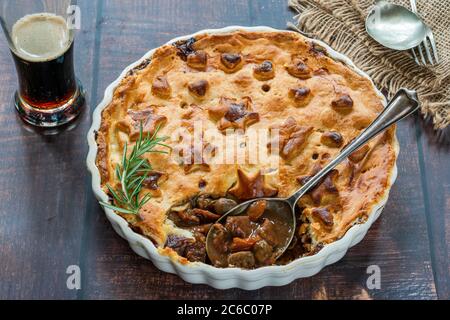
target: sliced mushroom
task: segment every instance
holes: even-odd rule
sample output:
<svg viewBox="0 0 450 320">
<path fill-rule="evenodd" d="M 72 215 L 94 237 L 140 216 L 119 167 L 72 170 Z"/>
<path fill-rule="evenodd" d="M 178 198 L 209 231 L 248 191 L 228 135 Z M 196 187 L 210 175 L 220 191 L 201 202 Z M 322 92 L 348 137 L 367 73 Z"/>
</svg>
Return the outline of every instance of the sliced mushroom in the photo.
<svg viewBox="0 0 450 320">
<path fill-rule="evenodd" d="M 195 208 L 191 210 L 191 211 L 193 215 L 199 218 L 202 223 L 213 222 L 217 221 L 220 217 L 220 215 L 215 214 L 207 210 L 196 208 Z"/>
<path fill-rule="evenodd" d="M 221 198 L 215 201 L 213 206 L 216 213 L 222 215 L 226 213 L 236 206 L 237 204 L 237 202 L 231 199 L 223 198 Z"/>
<path fill-rule="evenodd" d="M 182 227 L 189 227 L 196 226 L 200 225 L 200 219 L 198 216 L 194 215 L 190 209 L 184 210 L 177 210 L 171 209 L 173 210 L 169 213 L 169 217 L 177 226 Z"/>
<path fill-rule="evenodd" d="M 198 208 L 206 210 L 208 210 L 213 207 L 212 206 L 214 202 L 214 201 L 210 196 L 206 194 L 201 194 L 203 195 L 199 195 L 195 200 L 195 206 Z"/>
</svg>

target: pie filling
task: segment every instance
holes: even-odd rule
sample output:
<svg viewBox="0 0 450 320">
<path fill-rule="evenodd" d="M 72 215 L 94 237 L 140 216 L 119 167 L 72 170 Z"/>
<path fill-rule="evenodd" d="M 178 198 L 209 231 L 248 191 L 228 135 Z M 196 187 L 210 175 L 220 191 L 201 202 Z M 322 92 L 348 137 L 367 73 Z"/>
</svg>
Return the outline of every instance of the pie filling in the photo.
<svg viewBox="0 0 450 320">
<path fill-rule="evenodd" d="M 176 251 L 178 255 L 187 259 L 192 262 L 198 262 L 209 263 L 217 267 L 229 267 L 252 268 L 275 264 L 282 250 L 290 243 L 291 226 L 287 223 L 289 217 L 281 217 L 273 204 L 271 208 L 266 206 L 267 201 L 261 200 L 254 203 L 246 210 L 245 214 L 234 216 L 228 216 L 223 223 L 215 223 L 221 216 L 237 205 L 238 201 L 228 198 L 215 198 L 205 195 L 201 195 L 184 205 L 173 208 L 167 216 L 180 228 L 186 228 L 195 236 L 190 239 L 177 236 L 169 236 L 166 246 Z M 206 253 L 206 237 L 211 228 L 213 230 L 209 257 Z"/>
<path fill-rule="evenodd" d="M 228 216 L 225 221 L 217 222 L 229 209 L 244 201 L 257 198 L 288 197 L 338 154 L 340 150 L 368 126 L 383 108 L 383 103 L 370 81 L 327 55 L 326 51 L 297 34 L 284 32 L 252 32 L 239 31 L 228 34 L 204 35 L 159 48 L 152 57 L 130 72 L 116 89 L 111 104 L 103 110 L 101 127 L 97 135 L 98 150 L 97 163 L 105 192 L 111 194 L 107 186 L 120 187 L 114 172 L 126 144 L 131 151 L 142 130 L 144 134 L 156 134 L 170 137 L 165 142 L 172 149 L 168 154 L 152 153 L 144 155 L 153 168 L 143 183 L 142 196 L 149 194 L 152 198 L 135 214 L 117 213 L 127 220 L 133 230 L 151 239 L 160 252 L 184 263 L 199 262 L 221 267 L 236 267 L 249 269 L 278 264 L 285 264 L 303 256 L 315 254 L 325 245 L 341 238 L 352 225 L 365 221 L 372 208 L 383 198 L 390 187 L 390 178 L 395 164 L 397 149 L 394 128 L 388 130 L 350 156 L 300 200 L 296 208 L 296 230 L 287 250 L 279 257 L 280 250 L 290 241 L 286 236 L 290 228 L 264 200 L 256 201 L 244 216 Z M 206 133 L 208 129 L 221 137 L 233 131 L 232 138 L 242 139 L 241 146 L 252 144 L 251 129 L 278 133 L 276 143 L 269 139 L 264 146 L 272 155 L 256 163 L 248 163 L 248 153 L 244 163 L 219 163 L 211 161 L 222 155 L 222 151 Z M 211 250 L 210 258 L 206 252 L 206 236 L 211 228 L 215 230 Z M 199 143 L 187 142 L 184 135 L 173 136 L 180 129 L 199 138 Z M 195 128 L 195 122 L 201 122 L 203 130 L 199 133 Z M 271 165 L 276 158 L 278 166 Z M 175 155 L 178 146 L 181 151 Z"/>
</svg>

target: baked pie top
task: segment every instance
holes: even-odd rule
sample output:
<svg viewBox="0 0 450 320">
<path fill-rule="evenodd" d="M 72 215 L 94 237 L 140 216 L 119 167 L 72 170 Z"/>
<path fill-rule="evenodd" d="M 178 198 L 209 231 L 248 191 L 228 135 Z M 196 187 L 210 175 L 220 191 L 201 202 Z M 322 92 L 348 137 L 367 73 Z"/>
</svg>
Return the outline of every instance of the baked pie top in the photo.
<svg viewBox="0 0 450 320">
<path fill-rule="evenodd" d="M 163 254 L 169 255 L 185 263 L 189 261 L 207 262 L 204 245 L 204 238 L 212 223 L 237 202 L 258 197 L 288 197 L 331 159 L 350 141 L 370 124 L 383 107 L 382 101 L 370 81 L 343 64 L 330 58 L 324 48 L 310 42 L 299 34 L 288 32 L 251 32 L 240 31 L 226 34 L 206 34 L 157 49 L 152 57 L 131 71 L 115 90 L 112 101 L 103 111 L 101 127 L 97 135 L 98 150 L 97 163 L 101 176 L 103 189 L 107 192 L 106 184 L 118 186 L 113 169 L 120 163 L 125 142 L 132 146 L 138 137 L 141 125 L 145 133 L 153 134 L 159 126 L 159 136 L 168 136 L 166 143 L 173 149 L 167 154 L 150 153 L 146 155 L 154 170 L 146 180 L 143 192 L 149 192 L 153 197 L 137 215 L 121 214 L 135 231 L 151 239 Z M 363 221 L 389 188 L 397 151 L 395 128 L 391 128 L 357 151 L 328 175 L 324 181 L 300 200 L 298 207 L 298 226 L 294 243 L 277 263 L 285 263 L 301 256 L 316 253 L 324 244 L 339 240 L 352 225 Z M 268 157 L 255 164 L 218 164 L 212 160 L 222 154 L 203 132 L 194 131 L 194 123 L 200 123 L 203 129 L 240 139 L 244 145 L 251 143 L 250 130 L 266 129 L 278 131 L 277 144 L 267 144 L 268 149 L 274 148 Z M 198 137 L 200 143 L 187 143 L 182 135 L 173 135 L 181 129 Z M 182 145 L 181 157 L 174 152 Z M 279 166 L 273 167 L 274 159 Z"/>
</svg>

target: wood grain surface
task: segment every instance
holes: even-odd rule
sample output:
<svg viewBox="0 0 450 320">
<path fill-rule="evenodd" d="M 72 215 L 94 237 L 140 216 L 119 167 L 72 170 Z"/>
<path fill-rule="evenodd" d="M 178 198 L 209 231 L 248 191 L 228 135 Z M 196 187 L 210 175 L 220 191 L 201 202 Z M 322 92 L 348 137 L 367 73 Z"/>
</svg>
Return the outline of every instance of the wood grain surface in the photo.
<svg viewBox="0 0 450 320">
<path fill-rule="evenodd" d="M 284 0 L 238 0 L 234 1 L 212 0 L 85 0 L 79 2 L 82 12 L 82 28 L 76 37 L 76 70 L 88 93 L 87 109 L 74 128 L 57 136 L 44 136 L 28 131 L 16 117 L 11 101 L 16 85 L 16 76 L 5 38 L 0 43 L 0 200 L 0 299 L 11 299 L 266 299 L 450 299 L 449 265 L 450 217 L 450 144 L 438 140 L 428 124 L 418 117 L 406 120 L 399 125 L 398 132 L 401 150 L 398 162 L 399 175 L 383 214 L 360 244 L 350 250 L 340 262 L 326 268 L 314 277 L 298 280 L 284 287 L 272 287 L 250 292 L 236 289 L 221 291 L 202 285 L 190 285 L 174 275 L 161 272 L 149 262 L 135 255 L 124 241 L 114 232 L 92 194 L 90 177 L 85 166 L 87 151 L 86 133 L 91 123 L 91 112 L 102 99 L 105 88 L 129 65 L 150 49 L 161 45 L 174 37 L 195 32 L 202 29 L 238 25 L 250 26 L 263 25 L 284 29 L 293 14 Z M 66 268 L 70 265 L 79 265 L 82 273 L 82 290 L 68 290 Z M 369 265 L 378 265 L 381 270 L 381 289 L 368 289 L 366 285 Z"/>
</svg>

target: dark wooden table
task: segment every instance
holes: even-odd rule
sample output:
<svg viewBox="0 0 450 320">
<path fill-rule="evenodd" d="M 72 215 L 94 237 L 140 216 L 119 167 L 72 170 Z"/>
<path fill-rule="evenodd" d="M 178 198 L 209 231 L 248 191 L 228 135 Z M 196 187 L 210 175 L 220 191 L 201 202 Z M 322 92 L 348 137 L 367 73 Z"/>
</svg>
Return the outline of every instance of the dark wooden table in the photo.
<svg viewBox="0 0 450 320">
<path fill-rule="evenodd" d="M 267 288 L 251 292 L 236 289 L 221 291 L 202 285 L 190 285 L 176 276 L 160 272 L 151 263 L 135 255 L 128 246 L 111 228 L 91 191 L 91 178 L 84 165 L 87 152 L 86 133 L 91 124 L 91 112 L 85 113 L 74 130 L 50 138 L 27 131 L 17 119 L 11 103 L 11 98 L 16 87 L 16 75 L 6 43 L 2 38 L 0 51 L 0 299 L 33 299 L 126 299 L 130 298 L 159 299 L 183 298 L 196 299 L 228 298 L 233 299 L 429 299 L 450 298 L 449 262 L 450 224 L 450 144 L 439 143 L 432 130 L 418 117 L 401 122 L 398 129 L 401 151 L 398 163 L 399 176 L 383 214 L 360 244 L 350 250 L 343 260 L 326 268 L 314 277 L 298 280 L 287 286 Z M 120 0 L 97 1 L 80 1 L 82 12 L 82 30 L 78 33 L 76 43 L 76 62 L 78 74 L 88 92 L 88 111 L 92 111 L 102 98 L 105 87 L 116 78 L 124 68 L 151 48 L 156 47 L 175 37 L 207 28 L 216 28 L 231 25 L 265 25 L 283 29 L 292 15 L 285 0 L 246 0 L 234 1 L 212 0 Z M 66 268 L 71 265 L 79 265 L 82 273 L 82 290 L 68 290 Z M 381 270 L 381 289 L 369 290 L 366 285 L 369 265 L 378 265 Z"/>
</svg>

